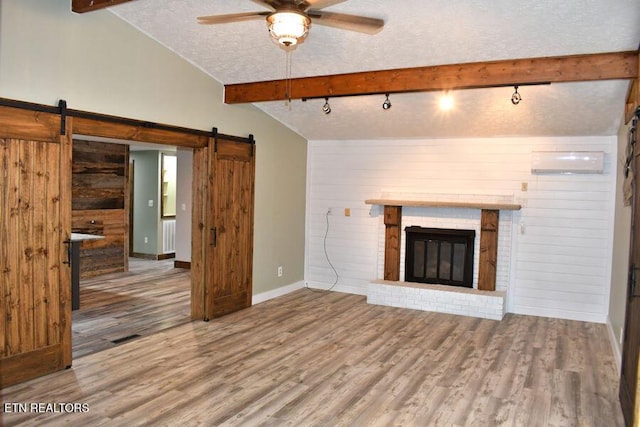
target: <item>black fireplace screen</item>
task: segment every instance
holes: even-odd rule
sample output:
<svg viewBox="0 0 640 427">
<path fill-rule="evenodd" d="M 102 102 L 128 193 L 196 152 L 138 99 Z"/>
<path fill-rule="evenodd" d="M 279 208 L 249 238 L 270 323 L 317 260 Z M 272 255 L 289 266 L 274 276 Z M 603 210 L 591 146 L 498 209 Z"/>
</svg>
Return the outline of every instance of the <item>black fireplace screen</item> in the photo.
<svg viewBox="0 0 640 427">
<path fill-rule="evenodd" d="M 433 228 L 427 228 L 412 226 L 406 228 L 405 281 L 414 282 L 451 285 L 471 288 L 473 284 L 473 260 L 475 231 Z"/>
</svg>

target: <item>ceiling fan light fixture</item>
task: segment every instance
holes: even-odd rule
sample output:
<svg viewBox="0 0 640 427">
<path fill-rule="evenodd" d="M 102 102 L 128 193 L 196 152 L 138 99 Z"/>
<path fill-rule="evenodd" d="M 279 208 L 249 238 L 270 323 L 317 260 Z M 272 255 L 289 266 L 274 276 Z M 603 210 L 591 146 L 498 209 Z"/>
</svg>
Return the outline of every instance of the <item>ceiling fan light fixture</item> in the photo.
<svg viewBox="0 0 640 427">
<path fill-rule="evenodd" d="M 311 22 L 310 18 L 301 13 L 293 11 L 284 11 L 282 12 L 275 12 L 267 17 L 268 26 L 271 37 L 278 43 L 283 46 L 288 47 L 294 46 L 303 40 L 307 35 Z"/>
</svg>

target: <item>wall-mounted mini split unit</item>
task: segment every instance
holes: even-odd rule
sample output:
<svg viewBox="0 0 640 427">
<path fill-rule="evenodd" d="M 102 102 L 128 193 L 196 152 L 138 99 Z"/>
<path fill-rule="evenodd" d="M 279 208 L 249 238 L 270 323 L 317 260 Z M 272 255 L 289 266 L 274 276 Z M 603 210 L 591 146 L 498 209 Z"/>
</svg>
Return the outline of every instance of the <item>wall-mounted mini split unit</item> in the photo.
<svg viewBox="0 0 640 427">
<path fill-rule="evenodd" d="M 535 174 L 599 174 L 603 173 L 604 159 L 604 152 L 600 151 L 536 151 L 532 153 L 531 171 Z"/>
</svg>

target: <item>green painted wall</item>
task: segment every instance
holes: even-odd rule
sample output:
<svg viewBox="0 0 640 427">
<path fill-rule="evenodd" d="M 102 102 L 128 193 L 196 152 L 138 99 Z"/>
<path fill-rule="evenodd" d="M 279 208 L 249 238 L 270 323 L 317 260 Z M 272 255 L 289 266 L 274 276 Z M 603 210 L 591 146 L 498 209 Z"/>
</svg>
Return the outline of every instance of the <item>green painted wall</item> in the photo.
<svg viewBox="0 0 640 427">
<path fill-rule="evenodd" d="M 132 202 L 133 208 L 133 252 L 154 255 L 159 254 L 159 219 L 160 213 L 159 200 L 159 151 L 132 151 L 129 158 L 134 161 L 134 197 Z M 153 205 L 149 207 L 149 200 Z"/>
<path fill-rule="evenodd" d="M 252 105 L 226 105 L 222 102 L 223 86 L 217 81 L 106 10 L 79 15 L 70 12 L 70 0 L 1 0 L 0 5 L 0 97 L 54 105 L 61 99 L 66 99 L 70 108 L 207 130 L 216 126 L 221 133 L 242 136 L 254 134 L 257 144 L 253 278 L 254 276 L 254 295 L 303 280 L 307 141 Z M 284 265 L 284 276 L 279 279 L 276 275 L 278 265 Z"/>
</svg>

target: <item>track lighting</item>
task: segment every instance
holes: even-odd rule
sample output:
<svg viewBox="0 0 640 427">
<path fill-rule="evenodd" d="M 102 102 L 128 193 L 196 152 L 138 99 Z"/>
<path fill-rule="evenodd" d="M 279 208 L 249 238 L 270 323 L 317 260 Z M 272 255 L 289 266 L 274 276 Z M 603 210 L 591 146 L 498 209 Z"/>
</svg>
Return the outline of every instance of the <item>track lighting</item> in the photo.
<svg viewBox="0 0 640 427">
<path fill-rule="evenodd" d="M 514 91 L 511 97 L 511 101 L 513 105 L 518 105 L 522 101 L 522 97 L 518 90 L 519 90 L 520 85 L 528 86 L 535 85 L 549 85 L 551 82 L 534 82 L 536 83 L 507 84 L 496 86 L 501 88 L 506 87 L 513 87 Z M 455 101 L 454 97 L 449 89 L 443 89 L 444 92 L 437 102 L 438 102 L 440 109 L 444 112 L 452 110 L 455 106 Z M 325 102 L 322 106 L 323 113 L 327 115 L 331 114 L 332 110 L 329 101 L 329 97 L 321 95 L 308 98 L 301 97 L 301 101 L 305 102 L 309 99 L 320 99 L 324 98 Z M 388 110 L 392 108 L 392 104 L 390 100 L 390 93 L 384 93 L 385 98 L 382 104 L 382 110 Z M 345 94 L 332 92 L 328 94 L 334 97 L 347 97 L 364 96 L 369 94 L 365 93 Z M 378 96 L 383 92 L 378 92 L 373 95 Z M 286 94 L 290 93 L 290 88 L 286 93 Z M 405 93 L 403 92 L 392 92 L 395 93 Z"/>
<path fill-rule="evenodd" d="M 392 106 L 392 105 L 389 99 L 389 95 L 387 92 L 386 97 L 386 98 L 382 105 L 383 110 L 387 110 L 391 108 Z"/>
<path fill-rule="evenodd" d="M 328 98 L 325 97 L 325 103 L 322 107 L 322 111 L 327 115 L 331 113 L 331 108 L 328 101 Z"/>
<path fill-rule="evenodd" d="M 522 99 L 521 95 L 518 92 L 518 87 L 517 85 L 513 87 L 515 90 L 513 94 L 512 93 L 511 101 L 513 105 L 518 105 Z"/>
</svg>

